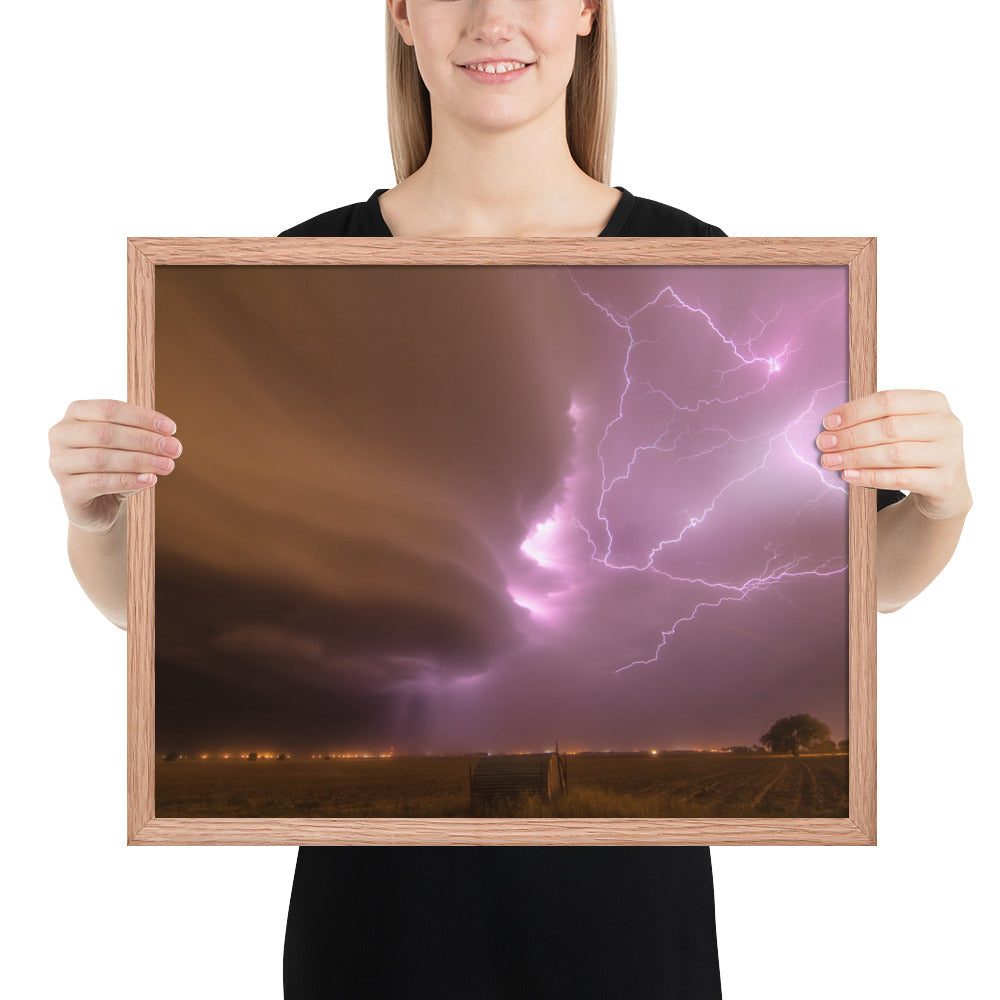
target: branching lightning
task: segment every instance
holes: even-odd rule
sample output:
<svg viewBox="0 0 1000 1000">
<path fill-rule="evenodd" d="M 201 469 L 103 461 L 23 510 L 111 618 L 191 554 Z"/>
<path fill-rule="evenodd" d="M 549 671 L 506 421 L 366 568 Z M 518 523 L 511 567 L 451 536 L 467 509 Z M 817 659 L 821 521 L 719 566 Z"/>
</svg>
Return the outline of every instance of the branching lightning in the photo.
<svg viewBox="0 0 1000 1000">
<path fill-rule="evenodd" d="M 594 533 L 570 509 L 558 512 L 584 534 L 591 549 L 591 560 L 610 570 L 632 574 L 654 574 L 668 584 L 683 584 L 703 593 L 689 610 L 662 629 L 659 643 L 649 656 L 615 668 L 615 673 L 658 662 L 662 651 L 680 628 L 704 611 L 731 601 L 746 601 L 759 592 L 775 590 L 780 583 L 796 578 L 829 576 L 846 573 L 844 558 L 821 559 L 800 554 L 782 555 L 782 538 L 772 539 L 761 550 L 761 567 L 737 582 L 710 576 L 686 576 L 668 571 L 664 555 L 688 536 L 710 531 L 717 507 L 727 495 L 784 457 L 800 463 L 818 478 L 819 494 L 802 505 L 789 521 L 789 526 L 830 491 L 843 495 L 847 486 L 826 477 L 813 456 L 800 454 L 793 441 L 794 431 L 809 424 L 817 428 L 834 392 L 843 397 L 844 379 L 817 388 L 785 426 L 739 437 L 726 427 L 707 422 L 708 412 L 766 394 L 802 346 L 792 335 L 776 350 L 759 353 L 757 347 L 767 333 L 773 332 L 786 304 L 780 304 L 771 317 L 765 319 L 750 311 L 759 328 L 741 343 L 727 334 L 708 311 L 686 300 L 671 284 L 660 289 L 654 297 L 626 316 L 598 300 L 579 283 L 572 269 L 565 269 L 577 292 L 613 329 L 623 334 L 622 385 L 617 414 L 606 424 L 596 450 L 600 468 L 600 496 L 592 516 L 602 527 Z M 631 483 L 637 468 L 653 462 L 672 469 L 722 453 L 735 444 L 752 453 L 700 509 L 686 513 L 687 522 L 658 539 L 640 560 L 615 560 L 616 530 L 609 502 L 616 492 Z M 708 336 L 716 338 L 731 359 L 730 365 L 714 370 L 716 394 L 695 393 L 695 399 L 681 400 L 635 371 L 632 354 L 640 344 L 656 344 L 677 331 L 675 327 L 655 314 L 659 330 L 653 338 L 638 339 L 635 330 L 637 319 L 652 309 L 682 312 L 696 319 Z M 654 395 L 671 415 L 655 429 L 645 420 L 637 432 L 634 419 L 623 424 L 625 434 L 648 433 L 648 439 L 629 442 L 630 458 L 613 460 L 605 451 L 610 438 L 632 405 Z M 554 531 L 557 517 L 539 526 L 521 549 L 541 566 L 550 566 L 544 539 Z M 802 316 L 815 312 L 843 296 L 838 293 L 822 300 Z M 752 389 L 735 385 L 756 371 L 758 380 Z M 575 402 L 571 414 L 575 425 L 581 413 Z M 690 417 L 699 416 L 694 430 Z"/>
</svg>

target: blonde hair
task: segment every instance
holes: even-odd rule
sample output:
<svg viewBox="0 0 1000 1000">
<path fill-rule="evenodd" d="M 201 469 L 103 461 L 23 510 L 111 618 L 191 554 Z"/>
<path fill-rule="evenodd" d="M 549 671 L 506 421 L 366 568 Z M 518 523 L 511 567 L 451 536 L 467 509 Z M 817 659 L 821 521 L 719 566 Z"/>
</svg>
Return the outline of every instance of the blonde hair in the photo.
<svg viewBox="0 0 1000 1000">
<path fill-rule="evenodd" d="M 579 167 L 596 180 L 609 184 L 615 117 L 616 85 L 615 39 L 612 0 L 599 0 L 595 8 L 592 27 L 588 35 L 577 37 L 575 63 L 566 94 L 566 122 L 567 140 L 572 157 Z M 418 169 L 426 159 L 431 145 L 431 118 L 430 95 L 420 75 L 413 48 L 404 42 L 386 5 L 386 52 L 387 108 L 390 146 L 397 184 Z"/>
</svg>

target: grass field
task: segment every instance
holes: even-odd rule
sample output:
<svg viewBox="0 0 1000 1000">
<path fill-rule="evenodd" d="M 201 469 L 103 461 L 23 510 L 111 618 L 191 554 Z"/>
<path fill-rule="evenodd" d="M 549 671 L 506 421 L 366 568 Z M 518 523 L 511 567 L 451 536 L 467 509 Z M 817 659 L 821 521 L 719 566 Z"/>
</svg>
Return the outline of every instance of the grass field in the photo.
<svg viewBox="0 0 1000 1000">
<path fill-rule="evenodd" d="M 788 756 L 783 755 L 720 753 L 567 756 L 567 794 L 552 802 L 526 796 L 485 807 L 470 802 L 469 775 L 479 757 L 387 757 L 317 760 L 181 760 L 156 762 L 156 817 L 580 817 L 815 817 L 842 818 L 848 815 L 848 756 L 844 754 Z"/>
</svg>

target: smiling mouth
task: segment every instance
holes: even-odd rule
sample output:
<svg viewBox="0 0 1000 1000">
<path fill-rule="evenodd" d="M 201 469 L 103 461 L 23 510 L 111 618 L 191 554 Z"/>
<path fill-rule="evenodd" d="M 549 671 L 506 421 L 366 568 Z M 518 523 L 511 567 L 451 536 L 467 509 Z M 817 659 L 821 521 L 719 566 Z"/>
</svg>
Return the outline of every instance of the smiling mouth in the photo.
<svg viewBox="0 0 1000 1000">
<path fill-rule="evenodd" d="M 500 75 L 526 68 L 534 64 L 513 60 L 499 61 L 480 63 L 460 64 L 460 68 L 466 69 L 491 75 Z"/>
<path fill-rule="evenodd" d="M 514 61 L 481 64 L 474 63 L 459 66 L 472 81 L 481 85 L 492 86 L 515 82 L 525 75 L 533 63 L 521 63 Z"/>
</svg>

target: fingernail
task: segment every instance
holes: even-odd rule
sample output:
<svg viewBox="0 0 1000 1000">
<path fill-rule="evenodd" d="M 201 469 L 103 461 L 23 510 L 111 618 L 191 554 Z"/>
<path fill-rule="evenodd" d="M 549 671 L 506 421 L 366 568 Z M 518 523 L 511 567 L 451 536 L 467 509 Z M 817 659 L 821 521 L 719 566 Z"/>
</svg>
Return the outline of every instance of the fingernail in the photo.
<svg viewBox="0 0 1000 1000">
<path fill-rule="evenodd" d="M 837 442 L 837 437 L 833 434 L 825 434 L 820 435 L 818 443 L 821 448 L 831 448 L 836 446 Z"/>
<path fill-rule="evenodd" d="M 859 478 L 859 470 L 844 470 L 842 474 L 845 479 L 849 480 L 853 480 Z"/>
<path fill-rule="evenodd" d="M 827 417 L 824 421 L 824 426 L 828 429 L 832 430 L 839 426 L 842 422 L 840 415 L 835 414 Z"/>
<path fill-rule="evenodd" d="M 172 421 L 162 417 L 155 420 L 155 428 L 162 432 L 171 434 L 176 431 L 176 424 Z"/>
</svg>

